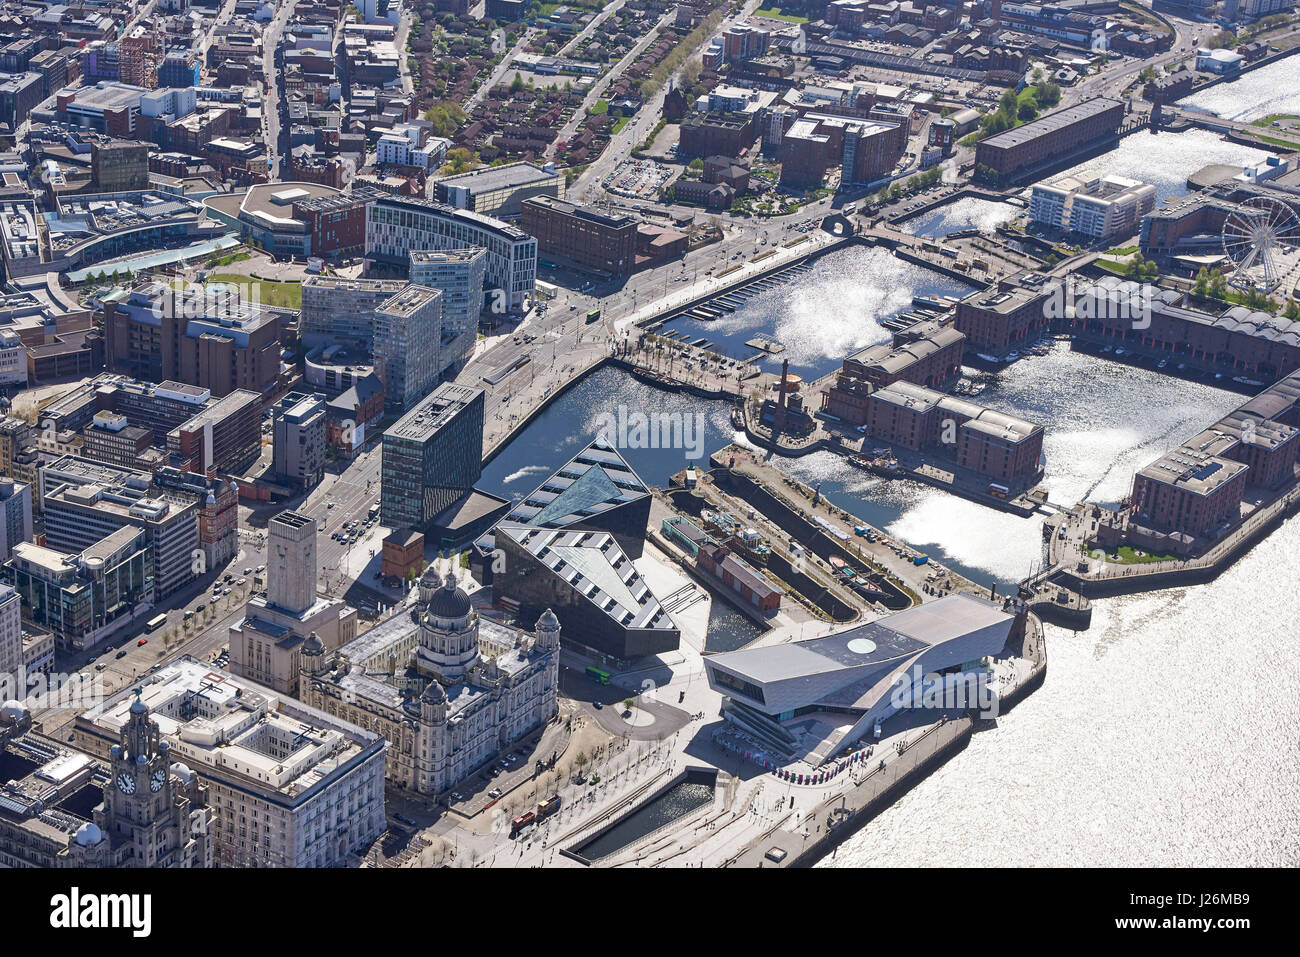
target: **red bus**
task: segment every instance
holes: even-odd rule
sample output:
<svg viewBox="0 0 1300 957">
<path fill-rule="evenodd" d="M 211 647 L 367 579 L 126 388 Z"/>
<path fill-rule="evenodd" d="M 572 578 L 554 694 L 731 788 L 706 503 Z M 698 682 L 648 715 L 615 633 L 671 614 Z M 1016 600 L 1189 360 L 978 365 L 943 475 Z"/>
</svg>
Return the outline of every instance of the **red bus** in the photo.
<svg viewBox="0 0 1300 957">
<path fill-rule="evenodd" d="M 523 830 L 535 822 L 536 816 L 534 811 L 529 811 L 512 820 L 512 834 L 516 834 Z"/>
</svg>

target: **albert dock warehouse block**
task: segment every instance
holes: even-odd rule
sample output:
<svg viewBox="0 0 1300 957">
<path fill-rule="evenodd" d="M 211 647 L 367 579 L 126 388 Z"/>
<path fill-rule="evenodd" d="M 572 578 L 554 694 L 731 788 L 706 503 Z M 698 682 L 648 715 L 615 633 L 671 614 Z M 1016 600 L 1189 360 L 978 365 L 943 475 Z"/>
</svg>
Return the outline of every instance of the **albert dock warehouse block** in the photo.
<svg viewBox="0 0 1300 957">
<path fill-rule="evenodd" d="M 1125 111 L 1124 104 L 1119 99 L 1095 98 L 1067 108 L 1055 111 L 1023 125 L 991 136 L 979 142 L 976 149 L 976 171 L 983 167 L 992 171 L 1003 184 L 1024 180 L 1028 175 L 1117 136 Z"/>
</svg>

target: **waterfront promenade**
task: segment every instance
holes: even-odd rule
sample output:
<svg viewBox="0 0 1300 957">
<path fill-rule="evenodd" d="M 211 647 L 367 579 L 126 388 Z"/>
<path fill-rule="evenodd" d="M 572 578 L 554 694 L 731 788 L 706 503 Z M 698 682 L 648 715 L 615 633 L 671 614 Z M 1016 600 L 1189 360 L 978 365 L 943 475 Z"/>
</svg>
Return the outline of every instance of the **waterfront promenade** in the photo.
<svg viewBox="0 0 1300 957">
<path fill-rule="evenodd" d="M 1052 564 L 1041 576 L 1089 597 L 1109 596 L 1181 586 L 1209 581 L 1239 558 L 1281 522 L 1300 511 L 1300 489 L 1293 485 L 1254 509 L 1248 517 L 1202 554 L 1192 558 L 1125 562 L 1116 560 L 1111 553 L 1089 546 L 1096 529 L 1096 521 L 1091 515 L 1091 509 L 1078 509 L 1063 520 L 1065 535 L 1053 534 L 1049 554 Z"/>
</svg>

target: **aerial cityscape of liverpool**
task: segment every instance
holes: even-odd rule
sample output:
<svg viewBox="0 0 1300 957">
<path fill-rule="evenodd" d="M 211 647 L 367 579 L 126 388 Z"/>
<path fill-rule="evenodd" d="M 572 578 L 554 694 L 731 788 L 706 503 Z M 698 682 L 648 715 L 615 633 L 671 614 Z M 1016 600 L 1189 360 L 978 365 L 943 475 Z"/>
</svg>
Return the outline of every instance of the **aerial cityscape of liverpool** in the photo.
<svg viewBox="0 0 1300 957">
<path fill-rule="evenodd" d="M 1178 869 L 1183 884 L 1126 883 L 1104 920 L 1216 906 L 1214 927 L 1249 927 L 1250 901 L 1231 880 L 1197 881 L 1196 870 L 1300 866 L 1300 588 L 1300 11 L 1284 0 L 0 0 L 0 868 L 69 869 L 601 870 L 955 868 Z M 116 927 L 110 906 L 62 877 L 51 927 Z M 327 910 L 343 888 L 322 882 L 311 894 Z"/>
</svg>

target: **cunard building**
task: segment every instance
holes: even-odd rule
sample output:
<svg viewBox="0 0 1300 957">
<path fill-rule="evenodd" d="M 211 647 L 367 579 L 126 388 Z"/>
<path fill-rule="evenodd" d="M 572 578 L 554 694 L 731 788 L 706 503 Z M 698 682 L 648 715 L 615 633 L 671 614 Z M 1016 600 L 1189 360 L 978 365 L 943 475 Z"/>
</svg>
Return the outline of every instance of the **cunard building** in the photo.
<svg viewBox="0 0 1300 957">
<path fill-rule="evenodd" d="M 407 609 L 331 653 L 314 634 L 303 645 L 299 695 L 307 704 L 384 736 L 389 741 L 388 776 L 392 783 L 426 795 L 448 790 L 479 767 L 549 721 L 557 714 L 560 621 L 548 610 L 539 617 L 533 635 L 480 617 L 450 571 L 445 579 L 431 566 L 419 582 L 416 601 Z"/>
</svg>

